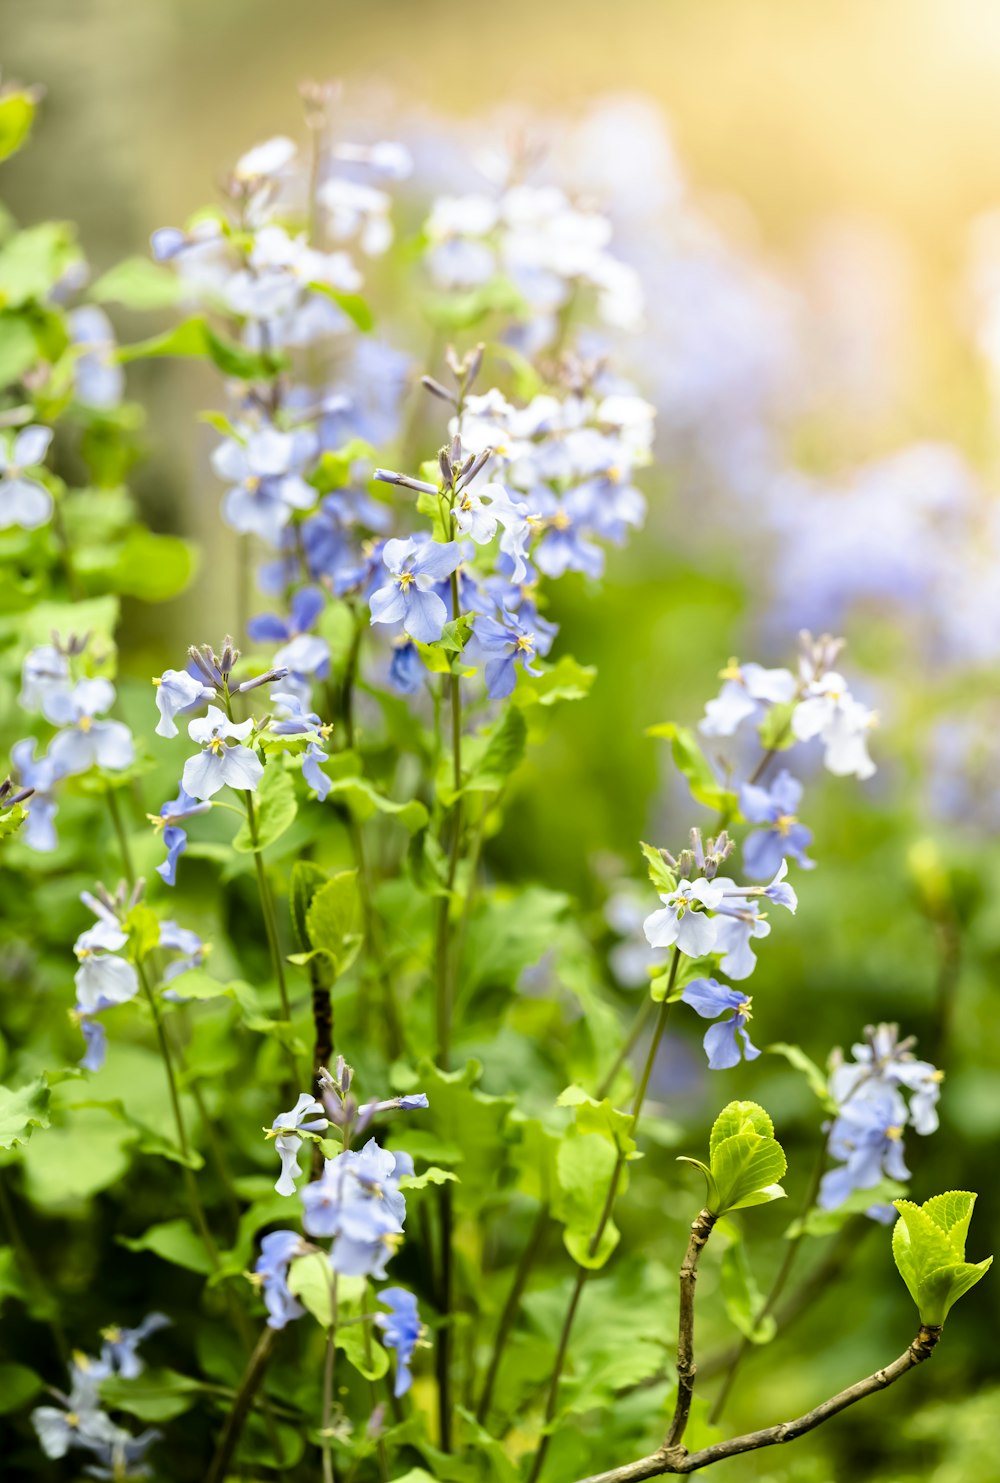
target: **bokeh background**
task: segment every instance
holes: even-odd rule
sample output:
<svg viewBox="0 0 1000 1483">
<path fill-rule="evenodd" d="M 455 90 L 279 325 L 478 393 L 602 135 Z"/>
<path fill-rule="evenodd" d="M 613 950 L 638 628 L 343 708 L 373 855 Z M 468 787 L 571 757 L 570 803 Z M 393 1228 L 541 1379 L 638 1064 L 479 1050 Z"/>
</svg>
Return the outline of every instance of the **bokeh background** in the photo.
<svg viewBox="0 0 1000 1483">
<path fill-rule="evenodd" d="M 940 1133 L 909 1146 L 917 1199 L 958 1182 L 982 1193 L 969 1255 L 979 1260 L 1000 1235 L 996 1173 L 1000 1120 L 1000 498 L 1000 316 L 1000 9 L 989 0 L 568 0 L 472 7 L 452 1 L 178 0 L 0 0 L 4 72 L 49 89 L 37 138 L 4 172 L 4 201 L 19 219 L 74 218 L 95 272 L 143 250 L 154 227 L 184 220 L 250 142 L 299 129 L 298 83 L 305 77 L 342 77 L 350 127 L 412 143 L 420 168 L 401 196 L 414 225 L 429 193 L 475 184 L 470 158 L 488 140 L 527 118 L 548 142 L 553 174 L 605 201 L 618 226 L 617 250 L 644 274 L 649 328 L 624 348 L 626 371 L 660 409 L 659 464 L 647 476 L 649 532 L 615 557 L 601 589 L 564 581 L 556 603 L 564 648 L 600 670 L 591 700 L 558 716 L 491 851 L 492 868 L 574 893 L 598 934 L 610 881 L 638 874 L 635 839 L 680 844 L 693 813 L 648 725 L 669 719 L 694 723 L 728 655 L 784 662 L 803 623 L 846 631 L 851 684 L 882 716 L 872 783 L 811 777 L 805 810 L 821 867 L 803 884 L 800 914 L 775 932 L 754 981 L 759 1042 L 798 1039 L 818 1061 L 874 1020 L 895 1019 L 946 1072 Z M 932 1367 L 782 1456 L 738 1459 L 715 1470 L 720 1481 L 959 1483 L 998 1476 L 1000 1373 L 995 1357 L 1000 1288 L 994 1279 L 957 1312 Z M 142 677 L 178 660 L 178 643 L 216 636 L 232 622 L 236 571 L 196 411 L 219 400 L 209 371 L 155 361 L 130 370 L 130 393 L 147 406 L 147 457 L 134 482 L 155 527 L 195 535 L 206 551 L 193 599 L 128 614 L 122 638 L 124 671 Z M 911 1319 L 880 1227 L 853 1251 L 838 1284 L 746 1371 L 730 1410 L 732 1422 L 751 1426 L 795 1413 L 901 1350 Z M 804 1186 L 818 1132 L 814 1102 L 789 1068 L 769 1057 L 727 1079 L 726 1095 L 750 1094 L 767 1105 L 792 1152 L 792 1198 Z M 699 1118 L 717 1101 L 692 1026 L 660 1078 L 666 1113 Z M 152 333 L 156 319 L 116 316 L 123 339 Z M 725 1338 L 704 1283 L 706 1347 Z M 654 1189 L 631 1219 L 645 1230 L 663 1204 Z M 777 1258 L 775 1242 L 758 1257 L 762 1283 Z M 408 346 L 418 370 L 425 347 L 413 325 Z M 783 1215 L 766 1211 L 759 1226 L 777 1237 Z"/>
</svg>

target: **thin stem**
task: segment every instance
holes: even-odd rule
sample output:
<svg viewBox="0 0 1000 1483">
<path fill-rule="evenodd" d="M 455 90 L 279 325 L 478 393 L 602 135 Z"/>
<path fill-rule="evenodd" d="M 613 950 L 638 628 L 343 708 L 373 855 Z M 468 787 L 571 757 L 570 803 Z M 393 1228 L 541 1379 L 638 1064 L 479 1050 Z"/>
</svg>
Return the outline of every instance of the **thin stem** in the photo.
<svg viewBox="0 0 1000 1483">
<path fill-rule="evenodd" d="M 633 1022 L 632 1028 L 597 1090 L 598 1100 L 607 1096 L 618 1074 L 643 1034 L 655 1010 L 655 1001 L 647 994 Z"/>
<path fill-rule="evenodd" d="M 243 794 L 258 884 L 258 890 L 273 969 L 278 984 L 283 1016 L 287 1022 L 292 1018 L 273 901 L 259 844 L 259 837 L 252 793 L 247 790 Z"/>
<path fill-rule="evenodd" d="M 699 1213 L 691 1227 L 691 1234 L 679 1274 L 680 1301 L 678 1327 L 677 1360 L 678 1393 L 673 1417 L 664 1441 L 664 1448 L 675 1448 L 682 1439 L 688 1422 L 694 1391 L 697 1368 L 694 1355 L 694 1327 L 696 1287 L 700 1257 L 716 1222 L 716 1216 L 705 1207 Z"/>
<path fill-rule="evenodd" d="M 828 1139 L 824 1139 L 814 1166 L 799 1214 L 800 1233 L 787 1242 L 784 1256 L 764 1302 L 755 1319 L 755 1325 L 759 1324 L 771 1314 L 779 1301 L 790 1276 L 805 1236 L 804 1221 L 815 1204 L 827 1160 Z M 752 1340 L 744 1336 L 741 1340 L 709 1415 L 709 1424 L 715 1424 L 721 1416 L 740 1367 L 750 1350 L 755 1347 Z"/>
<path fill-rule="evenodd" d="M 377 1439 L 377 1453 L 382 1483 L 389 1483 L 389 1475 L 387 1455 L 384 1440 L 380 1433 Z M 370 1371 L 373 1366 L 373 1351 L 371 1323 L 363 1320 L 362 1330 L 366 1363 Z M 365 1319 L 370 1312 L 370 1285 L 366 1282 L 362 1297 L 362 1313 Z M 376 1385 L 373 1380 L 370 1384 L 370 1393 L 374 1412 L 378 1405 Z"/>
<path fill-rule="evenodd" d="M 929 1358 L 940 1338 L 941 1327 L 922 1326 L 905 1352 L 891 1364 L 857 1382 L 796 1419 L 729 1439 L 690 1453 L 681 1446 L 670 1449 L 664 1447 L 649 1456 L 632 1463 L 588 1477 L 581 1483 L 636 1483 L 665 1474 L 688 1474 L 728 1458 L 773 1445 L 789 1442 L 819 1426 L 841 1411 L 888 1387 L 913 1368 Z"/>
<path fill-rule="evenodd" d="M 322 1455 L 323 1483 L 335 1483 L 335 1476 L 332 1447 L 333 1397 L 333 1385 L 335 1369 L 338 1307 L 337 1293 L 338 1275 L 333 1271 L 330 1283 L 331 1309 L 331 1324 L 327 1335 L 324 1364 L 322 1415 Z"/>
<path fill-rule="evenodd" d="M 681 954 L 675 946 L 668 980 L 638 1087 L 634 1098 L 629 1129 L 630 1140 L 635 1135 L 655 1061 L 669 1018 L 671 996 L 679 968 Z M 580 1266 L 561 1332 L 553 1373 L 550 1381 L 545 1414 L 545 1425 L 550 1426 L 556 1414 L 561 1377 L 567 1354 L 572 1329 L 582 1293 L 592 1269 Z M 620 1144 L 606 1197 L 597 1225 L 588 1245 L 588 1256 L 593 1257 L 597 1252 L 612 1211 L 627 1155 Z M 546 1432 L 541 1438 L 527 1483 L 537 1483 L 551 1439 L 551 1432 Z"/>
<path fill-rule="evenodd" d="M 130 890 L 135 889 L 136 877 L 129 844 L 115 790 L 109 786 L 106 792 L 108 807 L 119 849 L 123 873 Z"/>
<path fill-rule="evenodd" d="M 452 1410 L 451 1377 L 453 1346 L 452 1312 L 454 1300 L 453 1229 L 453 1206 L 450 1186 L 446 1184 L 437 1192 L 440 1224 L 441 1281 L 438 1305 L 442 1318 L 435 1353 L 435 1364 L 438 1393 L 439 1444 L 443 1452 L 450 1452 L 452 1443 Z"/>
<path fill-rule="evenodd" d="M 233 1405 L 228 1415 L 213 1459 L 204 1483 L 223 1483 L 256 1393 L 263 1379 L 276 1337 L 276 1330 L 265 1326 L 251 1355 L 242 1379 Z"/>
<path fill-rule="evenodd" d="M 545 1204 L 540 1208 L 528 1240 L 521 1254 L 500 1318 L 491 1356 L 479 1402 L 476 1411 L 477 1420 L 482 1424 L 486 1422 L 504 1351 L 515 1322 L 522 1297 L 533 1265 L 538 1253 L 550 1220 L 549 1206 Z"/>
</svg>

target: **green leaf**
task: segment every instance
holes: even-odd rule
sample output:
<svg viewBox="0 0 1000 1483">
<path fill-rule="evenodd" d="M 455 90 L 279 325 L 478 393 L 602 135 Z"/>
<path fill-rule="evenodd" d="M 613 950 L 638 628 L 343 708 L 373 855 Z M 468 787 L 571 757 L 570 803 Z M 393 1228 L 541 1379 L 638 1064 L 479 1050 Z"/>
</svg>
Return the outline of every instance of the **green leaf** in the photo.
<svg viewBox="0 0 1000 1483">
<path fill-rule="evenodd" d="M 0 386 L 6 387 L 20 380 L 39 358 L 38 346 L 29 321 L 22 315 L 11 313 L 0 313 Z"/>
<path fill-rule="evenodd" d="M 129 937 L 129 948 L 134 961 L 141 962 L 158 948 L 160 939 L 160 922 L 155 912 L 141 901 L 131 909 L 124 921 L 123 926 Z"/>
<path fill-rule="evenodd" d="M 314 1251 L 294 1259 L 289 1268 L 288 1283 L 289 1289 L 324 1328 L 329 1328 L 332 1320 L 332 1285 L 333 1275 L 327 1255 L 323 1252 Z M 338 1314 L 342 1304 L 346 1310 L 348 1304 L 359 1301 L 364 1289 L 365 1278 L 338 1276 L 337 1282 Z"/>
<path fill-rule="evenodd" d="M 360 293 L 340 291 L 327 283 L 316 281 L 307 284 L 310 291 L 318 293 L 330 299 L 338 305 L 362 333 L 368 334 L 374 329 L 375 323 L 374 315 L 366 299 Z"/>
<path fill-rule="evenodd" d="M 452 332 L 473 327 L 493 313 L 511 317 L 523 317 L 528 309 L 522 294 L 510 280 L 498 277 L 480 287 L 464 292 L 434 295 L 424 299 L 422 308 L 431 323 L 441 329 Z"/>
<path fill-rule="evenodd" d="M 933 1198 L 921 1207 L 907 1200 L 895 1201 L 899 1216 L 893 1231 L 892 1246 L 895 1263 L 917 1307 L 922 1325 L 937 1326 L 943 1324 L 953 1304 L 985 1275 L 992 1263 L 992 1256 L 975 1265 L 964 1261 L 966 1236 L 976 1196 L 968 1192 L 953 1191 Z"/>
<path fill-rule="evenodd" d="M 319 494 L 326 494 L 345 487 L 352 481 L 354 465 L 360 461 L 371 462 L 375 457 L 375 451 L 371 444 L 361 438 L 353 438 L 337 450 L 324 450 L 308 482 L 316 488 Z"/>
<path fill-rule="evenodd" d="M 588 695 L 597 674 L 596 668 L 582 666 L 569 655 L 562 657 L 554 666 L 539 663 L 535 666 L 542 671 L 537 675 L 529 675 L 523 668 L 519 669 L 517 682 L 511 698 L 512 704 L 521 708 L 527 708 L 535 705 L 548 706 L 564 700 L 581 700 Z"/>
<path fill-rule="evenodd" d="M 241 825 L 233 840 L 233 848 L 242 853 L 249 853 L 266 848 L 275 842 L 292 824 L 298 812 L 293 777 L 277 762 L 273 761 L 266 766 L 260 784 L 253 796 L 255 809 L 256 844 L 251 834 L 248 820 Z"/>
<path fill-rule="evenodd" d="M 37 94 L 32 90 L 25 88 L 14 88 L 0 93 L 0 161 L 6 160 L 20 149 L 28 139 L 37 109 Z"/>
<path fill-rule="evenodd" d="M 710 809 L 729 815 L 735 811 L 737 804 L 736 794 L 719 783 L 692 730 L 669 722 L 648 727 L 645 735 L 670 739 L 674 764 L 687 781 L 692 798 Z"/>
<path fill-rule="evenodd" d="M 578 1265 L 596 1270 L 606 1263 L 619 1241 L 620 1235 L 613 1221 L 607 1220 L 598 1248 L 591 1254 L 590 1245 L 600 1220 L 617 1157 L 614 1146 L 598 1133 L 581 1134 L 574 1128 L 560 1141 L 556 1161 L 558 1187 L 552 1205 L 552 1215 L 565 1226 L 564 1239 L 568 1252 Z"/>
<path fill-rule="evenodd" d="M 659 894 L 670 894 L 676 889 L 677 881 L 667 865 L 660 850 L 654 846 L 640 841 L 640 849 L 647 863 L 649 879 Z"/>
<path fill-rule="evenodd" d="M 117 303 L 134 310 L 154 310 L 173 306 L 179 302 L 184 290 L 183 281 L 168 268 L 145 257 L 135 256 L 124 260 L 105 273 L 91 286 L 89 297 L 98 303 Z"/>
<path fill-rule="evenodd" d="M 308 953 L 312 946 L 308 933 L 306 918 L 309 906 L 315 893 L 328 879 L 327 873 L 313 862 L 300 859 L 293 865 L 290 878 L 290 910 L 297 952 Z"/>
<path fill-rule="evenodd" d="M 711 1130 L 709 1147 L 711 1157 L 719 1143 L 735 1134 L 746 1132 L 752 1132 L 767 1138 L 773 1138 L 774 1134 L 773 1123 L 764 1109 L 754 1102 L 746 1101 L 735 1101 L 728 1104 L 717 1117 Z"/>
<path fill-rule="evenodd" d="M 394 802 L 383 795 L 367 780 L 359 776 L 333 778 L 328 798 L 344 802 L 356 822 L 363 823 L 377 812 L 393 817 L 412 834 L 426 826 L 430 817 L 426 808 L 418 799 L 403 803 Z"/>
<path fill-rule="evenodd" d="M 200 1382 L 170 1369 L 145 1369 L 139 1376 L 129 1379 L 113 1376 L 101 1382 L 100 1395 L 105 1404 L 147 1422 L 165 1422 L 191 1409 L 204 1389 Z"/>
<path fill-rule="evenodd" d="M 17 1145 L 26 1143 L 35 1127 L 46 1128 L 49 1123 L 50 1091 L 45 1077 L 41 1076 L 17 1090 L 0 1085 L 0 1148 L 9 1150 Z"/>
<path fill-rule="evenodd" d="M 484 754 L 464 783 L 464 790 L 490 792 L 500 790 L 523 759 L 526 745 L 527 727 L 522 712 L 511 705 L 507 710 L 493 732 Z"/>
<path fill-rule="evenodd" d="M 0 308 L 18 308 L 35 301 L 44 301 L 70 267 L 81 259 L 73 229 L 68 223 L 46 222 L 17 233 L 0 249 Z"/>
<path fill-rule="evenodd" d="M 1 1363 L 0 1368 L 0 1415 L 14 1412 L 22 1408 L 45 1387 L 41 1378 L 26 1366 L 16 1363 Z"/>
<path fill-rule="evenodd" d="M 332 963 L 335 975 L 339 977 L 351 966 L 357 956 L 363 941 L 357 870 L 345 870 L 334 875 L 314 893 L 306 913 L 306 934 L 311 948 L 326 955 Z"/>
<path fill-rule="evenodd" d="M 265 380 L 275 375 L 284 365 L 281 357 L 253 352 L 216 334 L 203 316 L 193 316 L 166 332 L 143 341 L 119 348 L 116 358 L 125 363 L 138 359 L 170 357 L 177 358 L 208 358 L 226 375 L 245 380 Z"/>
<path fill-rule="evenodd" d="M 210 1274 L 213 1265 L 202 1240 L 186 1220 L 176 1219 L 151 1226 L 142 1236 L 135 1238 L 117 1237 L 118 1243 L 133 1252 L 150 1251 L 168 1262 L 202 1274 Z"/>
<path fill-rule="evenodd" d="M 400 1189 L 409 1190 L 421 1190 L 431 1185 L 438 1186 L 451 1182 L 457 1181 L 458 1177 L 453 1171 L 445 1170 L 436 1166 L 430 1166 L 419 1175 L 405 1175 L 398 1181 Z"/>
<path fill-rule="evenodd" d="M 177 596 L 187 588 L 195 575 L 198 563 L 198 548 L 192 543 L 175 536 L 154 533 L 142 527 L 137 526 L 128 532 L 107 573 L 108 584 L 118 593 L 153 603 L 167 601 Z"/>
<path fill-rule="evenodd" d="M 753 1133 L 744 1133 L 722 1140 L 712 1153 L 711 1167 L 718 1191 L 718 1211 L 735 1210 L 782 1197 L 783 1193 L 777 1183 L 786 1171 L 786 1160 L 780 1145 L 772 1138 L 765 1138 Z"/>
</svg>

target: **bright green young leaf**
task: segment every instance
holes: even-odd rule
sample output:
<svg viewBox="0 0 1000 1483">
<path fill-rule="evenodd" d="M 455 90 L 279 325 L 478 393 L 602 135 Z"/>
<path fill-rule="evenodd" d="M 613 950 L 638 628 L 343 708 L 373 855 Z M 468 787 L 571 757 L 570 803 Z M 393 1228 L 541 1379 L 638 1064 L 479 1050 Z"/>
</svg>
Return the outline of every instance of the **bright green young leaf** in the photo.
<svg viewBox="0 0 1000 1483">
<path fill-rule="evenodd" d="M 811 1090 L 829 1112 L 836 1113 L 837 1105 L 828 1090 L 827 1079 L 822 1071 L 798 1045 L 782 1042 L 776 1042 L 765 1047 L 768 1053 L 783 1056 L 793 1068 L 802 1073 Z"/>
<path fill-rule="evenodd" d="M 115 555 L 114 561 L 107 573 L 108 584 L 118 593 L 139 598 L 147 603 L 169 601 L 185 590 L 194 577 L 198 563 L 198 549 L 190 542 L 175 536 L 157 534 L 136 525 L 127 535 Z"/>
<path fill-rule="evenodd" d="M 249 819 L 243 823 L 233 840 L 233 848 L 244 854 L 265 849 L 276 841 L 292 824 L 298 812 L 292 776 L 277 762 L 272 762 L 266 767 L 257 791 L 253 795 L 255 814 L 256 838 L 251 834 Z"/>
<path fill-rule="evenodd" d="M 357 822 L 362 823 L 379 813 L 395 818 L 408 832 L 413 833 L 426 827 L 429 817 L 426 806 L 416 799 L 403 803 L 396 802 L 385 797 L 367 780 L 358 776 L 336 778 L 332 781 L 329 798 L 343 802 Z"/>
<path fill-rule="evenodd" d="M 748 1132 L 755 1133 L 762 1137 L 773 1139 L 774 1134 L 773 1123 L 764 1109 L 754 1102 L 746 1101 L 735 1101 L 728 1104 L 717 1117 L 711 1130 L 709 1146 L 710 1156 L 714 1155 L 716 1147 L 724 1140 L 736 1134 Z"/>
<path fill-rule="evenodd" d="M 9 386 L 19 381 L 37 360 L 39 353 L 37 341 L 27 317 L 13 313 L 0 313 L 0 385 Z"/>
<path fill-rule="evenodd" d="M 793 713 L 797 704 L 796 700 L 770 706 L 758 728 L 761 744 L 765 750 L 781 751 L 790 748 L 796 740 L 791 724 Z"/>
<path fill-rule="evenodd" d="M 267 380 L 283 367 L 281 358 L 251 351 L 217 334 L 203 316 L 193 316 L 163 334 L 120 348 L 116 357 L 123 362 L 147 358 L 208 358 L 226 375 L 245 380 Z"/>
<path fill-rule="evenodd" d="M 512 704 L 523 709 L 536 705 L 549 706 L 565 700 L 578 700 L 586 698 L 598 674 L 595 667 L 581 665 L 569 655 L 564 655 L 555 665 L 539 664 L 534 666 L 542 671 L 539 675 L 528 675 L 523 668 L 519 669 L 516 686 L 511 698 Z"/>
<path fill-rule="evenodd" d="M 907 1200 L 895 1201 L 900 1216 L 893 1230 L 892 1246 L 895 1263 L 917 1307 L 922 1325 L 937 1326 L 943 1324 L 953 1304 L 985 1275 L 992 1263 L 992 1256 L 975 1265 L 965 1261 L 965 1245 L 975 1194 L 953 1191 L 934 1197 L 921 1207 Z"/>
<path fill-rule="evenodd" d="M 33 90 L 25 88 L 12 88 L 0 94 L 0 161 L 6 160 L 20 149 L 28 139 L 37 108 L 37 95 Z"/>
<path fill-rule="evenodd" d="M 676 889 L 677 882 L 675 877 L 667 865 L 662 853 L 658 848 L 644 842 L 640 842 L 640 849 L 646 861 L 649 878 L 657 892 L 661 894 L 669 894 Z"/>
<path fill-rule="evenodd" d="M 51 291 L 73 264 L 81 260 L 72 227 L 68 223 L 45 222 L 14 234 L 0 250 L 0 308 L 19 308 L 32 302 L 46 300 Z"/>
<path fill-rule="evenodd" d="M 338 290 L 327 283 L 316 281 L 309 284 L 309 289 L 328 298 L 339 306 L 361 332 L 365 334 L 371 333 L 375 325 L 374 315 L 368 303 L 360 293 Z"/>
<path fill-rule="evenodd" d="M 464 786 L 467 791 L 495 791 L 503 787 L 523 759 L 526 743 L 527 727 L 522 713 L 511 705 L 506 711 L 494 730 L 483 755 L 466 780 Z"/>
<path fill-rule="evenodd" d="M 740 1209 L 782 1197 L 783 1193 L 777 1183 L 786 1171 L 786 1159 L 780 1146 L 773 1138 L 761 1137 L 754 1133 L 742 1133 L 722 1140 L 711 1153 L 711 1170 L 717 1186 L 719 1211 Z"/>
</svg>

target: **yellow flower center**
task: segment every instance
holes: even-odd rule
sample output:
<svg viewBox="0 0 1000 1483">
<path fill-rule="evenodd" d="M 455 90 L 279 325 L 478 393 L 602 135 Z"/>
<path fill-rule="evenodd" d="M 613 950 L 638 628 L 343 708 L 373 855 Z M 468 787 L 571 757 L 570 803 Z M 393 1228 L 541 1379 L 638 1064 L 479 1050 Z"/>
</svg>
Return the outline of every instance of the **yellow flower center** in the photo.
<svg viewBox="0 0 1000 1483">
<path fill-rule="evenodd" d="M 781 814 L 775 822 L 775 828 L 780 835 L 787 836 L 793 826 L 797 821 L 796 816 L 791 814 Z"/>
<path fill-rule="evenodd" d="M 79 723 L 79 730 L 85 734 L 89 733 L 93 724 L 93 719 L 90 717 L 85 715 L 80 718 Z"/>
<path fill-rule="evenodd" d="M 571 520 L 565 512 L 560 511 L 551 517 L 551 524 L 554 529 L 561 531 L 569 529 L 571 524 Z"/>
<path fill-rule="evenodd" d="M 520 652 L 532 652 L 534 648 L 534 640 L 533 635 L 523 635 L 517 638 L 517 650 Z"/>
<path fill-rule="evenodd" d="M 256 493 L 260 487 L 261 481 L 260 476 L 252 475 L 248 475 L 244 481 L 245 488 L 251 493 Z"/>
<path fill-rule="evenodd" d="M 741 671 L 739 663 L 736 657 L 730 657 L 728 663 L 719 673 L 719 678 L 725 681 L 731 680 L 736 681 L 741 680 Z"/>
<path fill-rule="evenodd" d="M 414 580 L 414 576 L 412 572 L 404 571 L 397 576 L 397 582 L 402 591 L 406 592 Z"/>
<path fill-rule="evenodd" d="M 895 1125 L 886 1128 L 886 1137 L 893 1141 L 897 1141 L 901 1139 L 904 1128 L 900 1125 Z"/>
<path fill-rule="evenodd" d="M 221 754 L 225 748 L 225 743 L 223 738 L 219 737 L 213 737 L 209 744 L 209 750 L 217 755 Z"/>
</svg>

